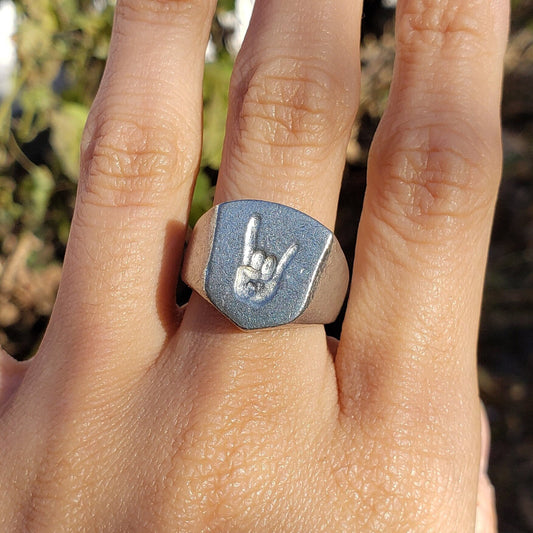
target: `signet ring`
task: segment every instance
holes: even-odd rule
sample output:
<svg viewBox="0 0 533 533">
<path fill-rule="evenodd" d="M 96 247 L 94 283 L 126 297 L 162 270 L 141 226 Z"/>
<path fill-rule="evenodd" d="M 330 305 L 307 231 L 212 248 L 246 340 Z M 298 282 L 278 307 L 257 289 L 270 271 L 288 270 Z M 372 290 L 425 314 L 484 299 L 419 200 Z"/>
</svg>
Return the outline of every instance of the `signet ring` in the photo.
<svg viewBox="0 0 533 533">
<path fill-rule="evenodd" d="M 181 273 L 183 281 L 204 298 L 242 330 L 270 328 L 292 323 L 325 324 L 335 320 L 341 308 L 347 291 L 349 276 L 347 261 L 335 235 L 326 227 L 308 215 L 285 205 L 260 200 L 239 200 L 216 205 L 202 216 L 195 225 L 188 244 Z"/>
</svg>

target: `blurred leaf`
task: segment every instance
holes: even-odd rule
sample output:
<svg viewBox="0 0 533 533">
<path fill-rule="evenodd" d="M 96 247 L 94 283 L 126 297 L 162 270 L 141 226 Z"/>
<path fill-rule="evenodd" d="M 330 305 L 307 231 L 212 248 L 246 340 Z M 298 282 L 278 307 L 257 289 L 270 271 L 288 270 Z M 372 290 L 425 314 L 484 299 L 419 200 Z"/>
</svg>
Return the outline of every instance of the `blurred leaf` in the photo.
<svg viewBox="0 0 533 533">
<path fill-rule="evenodd" d="M 33 60 L 46 61 L 50 55 L 54 56 L 54 44 L 50 36 L 55 34 L 58 29 L 57 24 L 57 20 L 53 12 L 46 9 L 39 9 L 37 15 L 33 15 L 27 10 L 22 9 L 22 14 L 19 9 L 20 18 L 15 39 L 17 46 L 17 53 L 21 61 Z M 35 7 L 40 3 L 36 2 L 31 4 Z"/>
<path fill-rule="evenodd" d="M 77 182 L 79 173 L 79 156 L 81 139 L 88 113 L 88 108 L 81 104 L 67 102 L 62 104 L 60 108 L 52 113 L 51 120 L 51 145 L 59 159 L 60 164 L 63 171 L 72 181 Z"/>
<path fill-rule="evenodd" d="M 57 236 L 60 242 L 64 245 L 66 245 L 68 240 L 70 229 L 70 218 L 63 217 L 60 221 L 58 225 Z"/>
<path fill-rule="evenodd" d="M 189 219 L 189 225 L 193 228 L 197 221 L 205 212 L 211 208 L 213 200 L 214 189 L 208 176 L 202 171 L 198 175 L 193 195 Z"/>
<path fill-rule="evenodd" d="M 46 166 L 34 166 L 23 181 L 21 189 L 21 197 L 25 208 L 24 217 L 25 226 L 30 229 L 38 228 L 42 224 L 45 217 L 51 195 L 54 189 L 54 180 L 50 171 Z"/>
<path fill-rule="evenodd" d="M 218 9 L 226 11 L 230 11 L 234 10 L 235 6 L 235 0 L 219 0 L 217 6 Z"/>
<path fill-rule="evenodd" d="M 222 56 L 218 62 L 205 65 L 205 72 L 203 89 L 204 101 L 204 130 L 202 160 L 202 167 L 208 166 L 214 169 L 218 169 L 220 165 L 225 131 L 225 127 L 228 102 L 228 90 L 233 64 L 232 60 L 228 57 Z"/>
<path fill-rule="evenodd" d="M 13 178 L 6 176 L 0 176 L 0 240 L 3 240 L 8 233 L 12 230 L 15 223 L 19 220 L 23 213 L 23 206 L 16 202 L 14 198 L 15 184 Z"/>
<path fill-rule="evenodd" d="M 50 85 L 44 84 L 37 84 L 26 88 L 21 94 L 18 103 L 21 109 L 21 117 L 13 123 L 20 142 L 24 143 L 32 141 L 38 134 L 49 126 L 49 113 L 57 101 L 57 95 L 55 95 Z"/>
</svg>

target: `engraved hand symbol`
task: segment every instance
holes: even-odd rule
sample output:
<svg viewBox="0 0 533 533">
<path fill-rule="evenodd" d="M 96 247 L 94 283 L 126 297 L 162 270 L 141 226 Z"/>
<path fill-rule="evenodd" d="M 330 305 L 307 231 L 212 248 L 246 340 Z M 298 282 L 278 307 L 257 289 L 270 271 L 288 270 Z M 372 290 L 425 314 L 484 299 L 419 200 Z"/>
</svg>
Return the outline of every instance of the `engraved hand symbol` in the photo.
<svg viewBox="0 0 533 533">
<path fill-rule="evenodd" d="M 242 265 L 238 267 L 234 284 L 234 291 L 237 297 L 241 300 L 259 305 L 265 303 L 271 299 L 275 293 L 279 284 L 281 276 L 298 249 L 298 244 L 293 244 L 286 250 L 278 264 L 277 257 L 257 248 L 257 234 L 260 223 L 260 215 L 252 215 L 248 223 L 244 240 L 243 261 Z"/>
</svg>

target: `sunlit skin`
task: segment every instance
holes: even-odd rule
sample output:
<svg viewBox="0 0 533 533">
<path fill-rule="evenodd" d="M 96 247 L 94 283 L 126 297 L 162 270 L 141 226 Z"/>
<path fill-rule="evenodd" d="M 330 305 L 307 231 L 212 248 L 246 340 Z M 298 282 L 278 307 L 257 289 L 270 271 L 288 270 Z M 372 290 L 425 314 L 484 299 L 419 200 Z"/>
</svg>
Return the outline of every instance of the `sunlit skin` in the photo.
<svg viewBox="0 0 533 533">
<path fill-rule="evenodd" d="M 35 358 L 18 364 L 6 354 L 0 356 L 0 487 L 0 531 L 70 531 L 439 532 L 496 531 L 492 491 L 485 474 L 489 430 L 482 418 L 477 388 L 476 343 L 487 248 L 501 170 L 499 103 L 509 7 L 504 0 L 398 0 L 396 28 L 396 60 L 388 107 L 373 142 L 368 165 L 368 185 L 358 235 L 348 305 L 340 342 L 327 338 L 322 325 L 299 325 L 249 332 L 240 331 L 195 293 L 186 308 L 176 309 L 174 297 L 186 232 L 189 206 L 200 157 L 204 55 L 215 7 L 214 0 L 118 0 L 108 64 L 83 136 L 79 189 L 59 293 L 46 335 Z M 333 229 L 346 148 L 359 101 L 360 0 L 258 0 L 246 39 L 234 68 L 223 157 L 215 202 L 252 198 L 288 204 Z"/>
</svg>

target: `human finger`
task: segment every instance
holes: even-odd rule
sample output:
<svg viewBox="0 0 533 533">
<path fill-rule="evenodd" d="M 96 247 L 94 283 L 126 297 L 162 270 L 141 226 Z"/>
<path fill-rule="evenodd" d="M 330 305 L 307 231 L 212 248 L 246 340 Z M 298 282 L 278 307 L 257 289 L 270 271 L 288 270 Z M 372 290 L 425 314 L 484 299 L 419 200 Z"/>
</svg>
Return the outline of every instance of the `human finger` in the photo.
<svg viewBox="0 0 533 533">
<path fill-rule="evenodd" d="M 428 378 L 441 371 L 439 382 L 458 370 L 473 369 L 480 301 L 489 235 L 501 169 L 501 152 L 499 104 L 508 12 L 506 2 L 487 0 L 451 0 L 447 2 L 404 0 L 397 5 L 397 55 L 388 108 L 378 130 L 370 154 L 368 184 L 359 232 L 351 291 L 341 346 L 342 365 L 371 363 L 364 354 L 375 354 L 372 366 L 403 367 L 416 361 L 418 370 Z M 443 356 L 439 358 L 416 356 L 434 350 Z M 346 392 L 350 397 L 350 384 L 345 382 Z"/>
<path fill-rule="evenodd" d="M 306 1 L 258 0 L 243 47 L 236 61 L 230 89 L 230 101 L 223 157 L 216 190 L 215 203 L 248 198 L 278 202 L 300 209 L 332 228 L 335 220 L 338 195 L 345 158 L 345 151 L 357 106 L 359 90 L 359 62 L 358 51 L 361 1 L 345 0 L 326 4 L 317 0 Z"/>
<path fill-rule="evenodd" d="M 234 68 L 230 89 L 230 101 L 223 154 L 214 203 L 243 199 L 258 199 L 282 203 L 303 211 L 332 228 L 335 220 L 338 195 L 345 158 L 345 151 L 357 106 L 359 90 L 359 47 L 361 2 L 348 0 L 328 4 L 327 10 L 319 0 L 307 1 L 260 0 L 256 2 L 248 32 Z M 186 312 L 204 315 L 205 303 L 193 296 Z"/>
<path fill-rule="evenodd" d="M 355 432 L 372 428 L 372 435 L 381 449 L 392 450 L 409 441 L 409 458 L 418 457 L 435 487 L 454 486 L 448 509 L 455 509 L 459 524 L 473 523 L 475 487 L 477 483 L 477 459 L 479 452 L 476 430 L 479 426 L 476 369 L 476 349 L 479 312 L 490 229 L 501 170 L 501 151 L 499 105 L 508 16 L 508 3 L 496 0 L 402 1 L 398 1 L 396 27 L 396 59 L 388 107 L 374 140 L 369 159 L 368 184 L 358 236 L 351 291 L 336 362 L 342 412 L 354 418 Z M 404 476 L 404 492 L 417 480 Z"/>
<path fill-rule="evenodd" d="M 257 0 L 247 35 L 235 65 L 230 87 L 228 116 L 222 161 L 216 188 L 215 203 L 243 199 L 257 199 L 281 203 L 300 210 L 333 229 L 346 150 L 357 105 L 359 90 L 359 51 L 361 1 L 343 0 L 325 3 L 321 0 Z M 266 416 L 275 419 L 276 399 L 283 404 L 288 401 L 294 406 L 299 426 L 308 426 L 309 397 L 321 405 L 312 411 L 317 420 L 326 412 L 330 414 L 337 401 L 336 381 L 323 326 L 293 325 L 285 328 L 241 332 L 200 297 L 193 293 L 179 330 L 199 350 L 217 344 L 217 356 L 205 361 L 195 381 L 215 383 L 220 395 L 241 406 L 252 382 L 254 391 L 266 388 L 271 392 L 260 400 Z M 242 276 L 236 285 L 243 295 L 259 305 L 273 294 L 285 266 L 296 250 L 291 247 L 278 258 L 275 274 L 264 286 L 246 287 Z M 269 255 L 269 229 L 262 224 L 258 232 L 259 246 Z M 238 366 L 239 370 L 228 391 L 224 376 Z M 273 378 L 273 368 L 279 368 L 279 377 Z M 318 396 L 317 387 L 323 392 Z"/>
<path fill-rule="evenodd" d="M 216 0 L 191 1 L 118 0 L 108 61 L 99 91 L 90 113 L 82 143 L 81 170 L 77 201 L 64 266 L 63 278 L 45 343 L 59 343 L 59 349 L 46 350 L 55 357 L 82 355 L 84 350 L 72 351 L 72 343 L 102 355 L 128 352 L 128 369 L 146 363 L 147 354 L 157 355 L 159 348 L 176 328 L 175 287 L 187 223 L 189 206 L 201 149 L 202 107 L 202 81 L 205 51 Z"/>
</svg>

